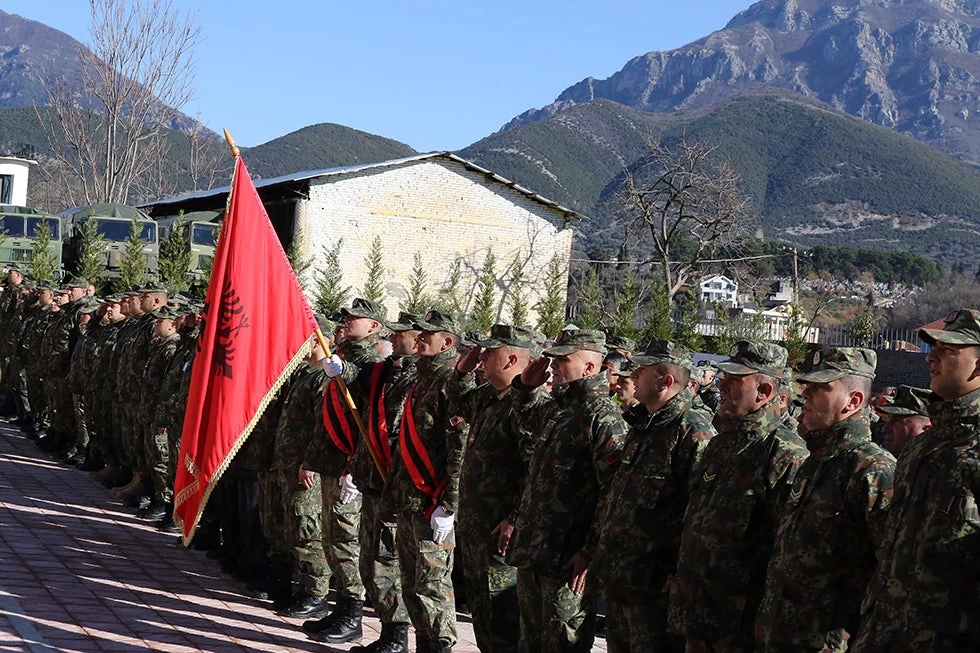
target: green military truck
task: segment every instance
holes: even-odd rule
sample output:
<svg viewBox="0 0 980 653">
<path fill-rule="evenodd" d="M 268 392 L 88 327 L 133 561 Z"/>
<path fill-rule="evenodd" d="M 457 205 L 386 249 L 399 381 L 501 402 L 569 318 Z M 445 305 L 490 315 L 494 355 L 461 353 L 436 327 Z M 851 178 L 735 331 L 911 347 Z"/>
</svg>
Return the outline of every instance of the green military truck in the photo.
<svg viewBox="0 0 980 653">
<path fill-rule="evenodd" d="M 15 263 L 25 270 L 29 268 L 38 231 L 43 225 L 47 226 L 50 239 L 49 251 L 55 264 L 55 274 L 60 279 L 63 274 L 62 259 L 62 236 L 61 221 L 58 216 L 47 214 L 32 208 L 10 205 L 0 205 L 0 266 L 6 268 Z"/>
<path fill-rule="evenodd" d="M 215 249 L 220 230 L 223 213 L 211 211 L 202 211 L 165 217 L 158 220 L 161 241 L 166 240 L 178 225 L 182 225 L 184 229 L 183 236 L 186 240 L 191 254 L 187 272 L 189 281 L 193 284 L 199 282 L 208 276 L 213 264 Z"/>
<path fill-rule="evenodd" d="M 120 277 L 120 265 L 123 259 L 133 219 L 136 218 L 143 254 L 146 260 L 146 273 L 155 278 L 158 272 L 159 252 L 158 225 L 154 220 L 138 209 L 119 204 L 98 204 L 70 209 L 60 214 L 64 224 L 64 263 L 67 268 L 74 269 L 80 253 L 81 239 L 78 227 L 90 219 L 97 223 L 97 230 L 104 240 L 106 278 L 111 279 Z"/>
</svg>

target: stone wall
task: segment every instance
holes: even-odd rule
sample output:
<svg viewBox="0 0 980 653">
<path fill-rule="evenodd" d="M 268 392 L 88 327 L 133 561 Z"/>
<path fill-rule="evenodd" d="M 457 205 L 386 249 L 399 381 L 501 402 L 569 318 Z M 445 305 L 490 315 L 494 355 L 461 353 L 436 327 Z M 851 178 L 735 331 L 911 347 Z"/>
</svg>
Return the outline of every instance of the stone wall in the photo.
<svg viewBox="0 0 980 653">
<path fill-rule="evenodd" d="M 873 386 L 874 391 L 878 392 L 883 388 L 889 386 L 908 385 L 925 388 L 929 388 L 929 374 L 924 353 L 896 351 L 890 350 L 876 350 L 878 361 L 876 376 Z"/>
<path fill-rule="evenodd" d="M 333 180 L 328 177 L 312 181 L 308 198 L 297 204 L 297 223 L 303 238 L 301 253 L 320 267 L 325 248 L 344 238 L 341 261 L 345 271 L 344 283 L 353 287 L 352 296 L 357 296 L 367 277 L 366 259 L 375 235 L 382 238 L 386 275 L 387 307 L 392 318 L 397 314 L 398 302 L 406 296 L 415 252 L 421 253 L 429 275 L 429 294 L 434 294 L 446 281 L 453 259 L 462 257 L 464 276 L 462 287 L 468 292 L 468 310 L 477 276 L 491 246 L 497 259 L 498 293 L 498 318 L 508 320 L 506 279 L 516 256 L 526 261 L 525 274 L 533 321 L 537 320 L 533 307 L 540 298 L 541 280 L 547 264 L 556 251 L 567 269 L 572 237 L 572 229 L 560 229 L 562 214 L 503 184 L 497 183 L 448 159 L 436 159 L 398 167 L 367 170 L 358 176 Z"/>
</svg>

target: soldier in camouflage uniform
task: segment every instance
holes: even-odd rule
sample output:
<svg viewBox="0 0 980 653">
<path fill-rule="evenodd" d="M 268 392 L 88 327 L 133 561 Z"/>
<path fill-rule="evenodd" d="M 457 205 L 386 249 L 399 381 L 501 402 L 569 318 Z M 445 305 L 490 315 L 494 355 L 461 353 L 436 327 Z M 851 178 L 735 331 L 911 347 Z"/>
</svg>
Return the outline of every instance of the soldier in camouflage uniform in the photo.
<svg viewBox="0 0 980 653">
<path fill-rule="evenodd" d="M 875 564 L 875 548 L 880 532 L 881 521 L 891 499 L 895 458 L 871 440 L 868 406 L 877 358 L 872 350 L 857 348 L 836 348 L 815 353 L 813 369 L 799 380 L 805 384 L 802 419 L 809 455 L 797 473 L 777 531 L 767 573 L 765 590 L 756 620 L 757 651 L 846 651 L 848 640 L 857 634 L 861 600 Z"/>
<path fill-rule="evenodd" d="M 892 402 L 877 408 L 882 414 L 882 423 L 881 433 L 883 446 L 895 456 L 899 456 L 910 441 L 932 426 L 928 413 L 930 404 L 941 401 L 937 395 L 926 389 L 902 385 L 897 388 Z"/>
<path fill-rule="evenodd" d="M 54 288 L 49 282 L 40 282 L 35 286 L 36 303 L 29 306 L 16 341 L 20 343 L 18 354 L 19 365 L 24 374 L 30 410 L 26 431 L 30 437 L 39 436 L 46 426 L 48 419 L 47 415 L 48 409 L 44 399 L 40 352 L 42 339 L 52 310 L 54 295 Z"/>
<path fill-rule="evenodd" d="M 155 336 L 151 342 L 149 356 L 144 367 L 144 375 L 140 391 L 140 402 L 137 414 L 142 426 L 144 453 L 153 494 L 150 504 L 138 513 L 141 518 L 152 521 L 159 521 L 172 510 L 173 495 L 168 476 L 169 449 L 166 429 L 155 423 L 154 419 L 158 403 L 163 399 L 162 390 L 166 376 L 166 370 L 175 356 L 180 340 L 178 332 L 178 322 L 182 314 L 168 306 L 163 306 L 149 314 L 155 319 Z"/>
<path fill-rule="evenodd" d="M 459 482 L 466 431 L 450 410 L 448 393 L 457 357 L 457 346 L 462 331 L 455 317 L 438 311 L 430 311 L 414 327 L 422 332 L 418 337 L 418 378 L 407 397 L 400 429 L 399 456 L 393 457 L 384 499 L 388 510 L 397 513 L 397 543 L 403 598 L 416 633 L 417 651 L 421 653 L 438 653 L 450 650 L 457 641 L 455 603 L 451 576 L 455 543 L 453 524 L 458 505 Z"/>
<path fill-rule="evenodd" d="M 276 496 L 281 500 L 277 510 L 281 512 L 289 567 L 298 585 L 299 593 L 290 605 L 284 608 L 283 613 L 292 617 L 322 616 L 327 610 L 326 596 L 329 589 L 330 572 L 323 547 L 322 534 L 322 504 L 320 475 L 314 472 L 300 472 L 305 450 L 317 429 L 317 422 L 322 420 L 322 388 L 327 379 L 320 363 L 326 352 L 316 343 L 306 366 L 297 371 L 289 384 L 276 430 L 271 466 L 277 476 Z"/>
<path fill-rule="evenodd" d="M 70 464 L 81 464 L 85 462 L 90 444 L 91 434 L 94 430 L 92 403 L 86 396 L 93 365 L 98 363 L 93 356 L 99 325 L 97 314 L 101 304 L 93 298 L 86 297 L 86 304 L 78 311 L 78 320 L 79 338 L 72 351 L 68 377 L 68 387 L 71 393 L 76 426 L 76 441 L 66 454 L 65 461 Z"/>
<path fill-rule="evenodd" d="M 669 603 L 669 628 L 687 639 L 687 650 L 693 653 L 716 651 L 754 651 L 753 623 L 764 588 L 766 567 L 772 550 L 774 532 L 796 473 L 808 454 L 804 441 L 784 424 L 778 396 L 779 380 L 787 359 L 787 350 L 774 344 L 744 340 L 737 343 L 729 360 L 715 364 L 724 374 L 720 387 L 722 400 L 718 415 L 722 427 L 703 452 L 701 469 L 692 482 L 675 575 L 671 585 Z"/>
<path fill-rule="evenodd" d="M 619 407 L 609 396 L 609 378 L 601 364 L 606 350 L 604 333 L 598 331 L 565 329 L 554 347 L 545 351 L 543 357 L 532 362 L 513 383 L 514 400 L 524 428 L 536 436 L 536 444 L 517 515 L 517 519 L 506 562 L 519 568 L 518 589 L 520 608 L 520 651 L 530 653 L 550 651 L 590 651 L 594 639 L 596 610 L 594 582 L 587 582 L 587 575 L 596 551 L 603 501 L 622 456 L 627 429 Z M 547 380 L 549 365 L 553 376 L 552 397 L 535 391 Z"/>
<path fill-rule="evenodd" d="M 976 497 L 980 495 L 980 310 L 963 309 L 950 314 L 943 329 L 921 329 L 919 338 L 934 347 L 926 357 L 930 373 L 930 389 L 943 400 L 928 407 L 933 427 L 911 441 L 901 453 L 895 472 L 895 492 L 878 553 L 878 565 L 862 605 L 860 633 L 853 648 L 857 651 L 924 651 L 946 653 L 976 650 L 980 639 L 980 519 Z"/>
<path fill-rule="evenodd" d="M 340 473 L 327 472 L 321 475 L 324 520 L 323 545 L 337 586 L 338 598 L 336 609 L 322 619 L 304 624 L 304 629 L 323 641 L 337 643 L 353 641 L 362 637 L 361 621 L 365 591 L 360 575 L 360 547 L 359 538 L 362 498 L 350 469 L 350 463 L 361 435 L 355 419 L 344 397 L 337 377 L 342 378 L 359 411 L 367 402 L 370 385 L 370 374 L 381 358 L 378 352 L 378 337 L 386 319 L 385 307 L 377 302 L 357 297 L 350 307 L 341 310 L 342 319 L 337 331 L 338 351 L 324 365 L 330 381 L 323 390 L 322 419 L 328 438 L 321 446 L 334 448 L 345 456 L 345 461 Z"/>
<path fill-rule="evenodd" d="M 351 474 L 362 494 L 362 508 L 360 524 L 360 574 L 368 597 L 382 626 L 380 638 L 364 647 L 353 647 L 352 651 L 362 653 L 406 653 L 409 616 L 402 597 L 397 548 L 397 525 L 395 513 L 384 510 L 383 499 L 385 483 L 365 443 L 359 440 L 350 463 Z M 421 316 L 400 311 L 398 321 L 385 324 L 391 332 L 392 353 L 390 358 L 374 364 L 370 372 L 369 390 L 361 411 L 368 436 L 374 443 L 386 475 L 390 472 L 392 461 L 400 455 L 398 438 L 405 398 L 417 377 L 417 337 L 422 333 L 413 326 L 421 320 Z"/>
<path fill-rule="evenodd" d="M 40 352 L 45 380 L 46 399 L 50 410 L 50 434 L 40 445 L 43 451 L 53 452 L 61 448 L 67 449 L 75 440 L 75 427 L 74 408 L 68 384 L 68 375 L 72 350 L 79 336 L 78 323 L 78 311 L 87 304 L 86 296 L 88 282 L 83 279 L 71 278 L 61 288 L 61 295 L 67 295 L 68 300 L 49 322 L 42 339 Z"/>
<path fill-rule="evenodd" d="M 15 263 L 8 268 L 2 296 L 0 300 L 0 382 L 9 407 L 13 409 L 20 417 L 24 412 L 19 403 L 20 398 L 15 393 L 16 383 L 11 366 L 13 349 L 13 343 L 9 337 L 18 319 L 17 310 L 20 298 L 20 292 L 23 282 L 23 273 Z"/>
<path fill-rule="evenodd" d="M 90 382 L 96 440 L 92 443 L 89 460 L 83 468 L 89 468 L 94 479 L 108 483 L 117 479 L 124 474 L 115 427 L 115 400 L 114 391 L 115 369 L 112 365 L 118 336 L 121 328 L 126 323 L 126 316 L 123 312 L 124 296 L 117 294 L 105 298 L 106 311 L 102 324 L 96 337 L 97 343 L 93 355 L 97 362 L 92 366 Z"/>
<path fill-rule="evenodd" d="M 153 421 L 159 435 L 161 428 L 166 438 L 167 445 L 166 484 L 170 488 L 169 501 L 173 501 L 172 494 L 179 454 L 180 439 L 193 359 L 196 352 L 198 329 L 197 309 L 190 306 L 180 320 L 178 331 L 180 338 L 175 353 L 166 370 L 160 392 L 161 398 L 156 407 Z M 156 524 L 157 528 L 165 532 L 176 532 L 171 512 L 167 514 Z"/>
<path fill-rule="evenodd" d="M 20 354 L 20 349 L 26 316 L 34 303 L 32 284 L 28 282 L 19 284 L 17 293 L 11 295 L 12 298 L 8 307 L 8 311 L 0 337 L 3 343 L 6 366 L 4 372 L 4 378 L 17 413 L 16 425 L 28 427 L 32 421 L 28 394 L 26 369 Z"/>
<path fill-rule="evenodd" d="M 606 593 L 606 639 L 609 652 L 683 652 L 683 640 L 666 632 L 669 582 L 676 563 L 690 480 L 698 473 L 701 454 L 715 433 L 710 420 L 704 413 L 693 409 L 690 386 L 690 352 L 669 341 L 654 340 L 643 353 L 630 356 L 630 362 L 639 367 L 631 374 L 640 403 L 624 415 L 631 427 L 622 460 L 613 477 L 606 498 L 596 563 L 599 578 Z"/>
<path fill-rule="evenodd" d="M 511 383 L 526 367 L 530 360 L 533 333 L 527 328 L 498 324 L 493 326 L 489 339 L 482 340 L 457 364 L 455 411 L 469 423 L 469 430 L 460 483 L 459 518 L 456 527 L 467 592 L 467 603 L 470 608 L 477 643 L 482 651 L 517 652 L 519 630 L 519 609 L 517 593 L 517 569 L 507 564 L 504 558 L 514 526 L 534 446 L 533 434 L 522 428 L 512 401 Z M 484 383 L 477 386 L 471 377 L 478 363 L 482 366 Z"/>
</svg>

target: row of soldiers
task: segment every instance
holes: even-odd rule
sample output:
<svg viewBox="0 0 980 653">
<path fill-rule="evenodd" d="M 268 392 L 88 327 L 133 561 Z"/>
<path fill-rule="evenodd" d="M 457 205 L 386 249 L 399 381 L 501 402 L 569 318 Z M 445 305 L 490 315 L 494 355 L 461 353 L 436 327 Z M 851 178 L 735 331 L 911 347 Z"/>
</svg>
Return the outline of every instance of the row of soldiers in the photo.
<svg viewBox="0 0 980 653">
<path fill-rule="evenodd" d="M 618 401 L 610 396 L 608 347 L 603 333 L 569 328 L 545 351 L 528 328 L 497 324 L 488 339 L 466 342 L 455 318 L 437 311 L 389 320 L 378 303 L 358 299 L 339 316 L 332 356 L 318 347 L 281 390 L 237 456 L 228 478 L 243 478 L 257 491 L 243 505 L 259 505 L 257 523 L 271 565 L 263 587 L 285 615 L 309 617 L 302 628 L 320 640 L 336 643 L 360 639 L 362 605 L 370 600 L 382 623 L 381 638 L 358 650 L 405 652 L 411 623 L 420 653 L 451 650 L 457 639 L 452 574 L 458 550 L 478 644 L 483 651 L 588 651 L 593 643 L 598 595 L 605 596 L 609 651 L 973 650 L 980 635 L 979 521 L 976 504 L 980 399 L 980 311 L 958 310 L 941 330 L 923 330 L 922 339 L 935 347 L 928 357 L 932 391 L 899 389 L 887 425 L 928 412 L 933 426 L 909 440 L 898 461 L 871 440 L 868 406 L 875 369 L 874 351 L 844 348 L 819 352 L 804 377 L 803 406 L 796 422 L 783 347 L 743 340 L 719 369 L 719 397 L 683 348 L 661 340 L 626 356 L 627 365 L 616 368 Z M 88 430 L 88 454 L 118 483 L 129 469 L 141 492 L 154 490 L 143 516 L 167 515 L 169 495 L 157 492 L 155 467 L 172 483 L 176 420 L 187 391 L 187 378 L 195 347 L 182 359 L 158 354 L 162 342 L 194 342 L 164 329 L 182 308 L 148 287 L 137 300 L 109 297 L 94 312 L 127 313 L 135 335 L 117 338 L 108 354 L 87 327 L 70 350 L 70 368 L 89 342 L 96 368 L 110 367 L 115 380 L 68 388 Z M 63 417 L 39 417 L 32 404 L 23 414 L 68 443 Z M 102 387 L 133 407 L 98 418 Z M 21 370 L 17 366 L 3 380 L 16 398 Z M 83 315 L 92 302 L 79 297 L 63 304 Z M 141 319 L 156 332 L 138 344 Z M 65 405 L 48 390 L 50 416 Z M 332 580 L 338 597 L 332 611 L 325 600 Z M 0 311 L 6 329 L 9 310 L 7 290 Z M 97 328 L 113 329 L 111 316 Z M 349 390 L 358 413 L 345 401 Z"/>
</svg>

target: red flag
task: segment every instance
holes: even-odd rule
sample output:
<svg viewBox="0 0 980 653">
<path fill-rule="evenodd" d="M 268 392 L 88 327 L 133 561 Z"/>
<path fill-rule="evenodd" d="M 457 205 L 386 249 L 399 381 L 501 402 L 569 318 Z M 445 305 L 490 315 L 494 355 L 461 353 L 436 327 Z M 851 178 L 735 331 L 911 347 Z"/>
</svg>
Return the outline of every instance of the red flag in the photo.
<svg viewBox="0 0 980 653">
<path fill-rule="evenodd" d="M 311 336 L 318 326 L 241 157 L 236 157 L 236 168 L 207 293 L 186 410 L 174 490 L 174 520 L 182 529 L 185 545 L 191 541 L 211 491 L 283 382 L 310 352 Z"/>
</svg>

